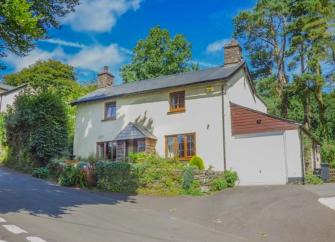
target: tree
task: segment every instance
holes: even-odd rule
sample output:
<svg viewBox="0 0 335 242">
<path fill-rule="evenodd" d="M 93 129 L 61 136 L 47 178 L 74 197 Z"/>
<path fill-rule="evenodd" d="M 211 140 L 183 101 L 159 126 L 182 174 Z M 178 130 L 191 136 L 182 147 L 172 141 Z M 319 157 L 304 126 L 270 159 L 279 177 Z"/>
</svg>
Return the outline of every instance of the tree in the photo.
<svg viewBox="0 0 335 242">
<path fill-rule="evenodd" d="M 28 170 L 37 166 L 46 165 L 51 158 L 61 156 L 67 151 L 68 143 L 68 120 L 66 112 L 66 107 L 64 101 L 55 93 L 51 91 L 35 92 L 26 91 L 17 97 L 13 106 L 9 108 L 8 112 L 5 117 L 6 139 L 9 149 L 9 153 L 6 161 L 8 165 L 19 169 Z"/>
<path fill-rule="evenodd" d="M 167 29 L 162 29 L 158 26 L 151 29 L 147 38 L 139 41 L 133 51 L 134 52 L 131 63 L 122 67 L 121 72 L 124 82 L 130 82 L 152 78 L 162 75 L 166 75 L 189 71 L 197 68 L 198 67 L 190 63 L 192 55 L 191 52 L 191 44 L 187 41 L 183 35 L 178 34 L 172 39 Z"/>
<path fill-rule="evenodd" d="M 50 91 L 56 94 L 67 104 L 91 91 L 96 90 L 96 85 L 91 85 L 81 86 L 75 79 L 74 69 L 72 66 L 53 60 L 48 60 L 46 61 L 39 61 L 28 67 L 23 69 L 19 72 L 4 76 L 3 80 L 6 84 L 16 86 L 23 84 L 28 84 L 36 91 L 41 92 Z M 73 138 L 76 108 L 70 105 L 66 105 L 67 114 L 69 123 L 68 128 L 69 138 L 71 142 Z"/>
<path fill-rule="evenodd" d="M 324 138 L 328 138 L 328 133 L 326 124 L 325 113 L 326 109 L 323 98 L 323 89 L 325 85 L 326 76 L 322 72 L 322 65 L 334 54 L 334 39 L 335 35 L 331 29 L 335 18 L 335 3 L 330 0 L 316 0 L 312 1 L 306 0 L 295 1 L 291 0 L 290 4 L 291 14 L 292 18 L 290 24 L 289 30 L 291 34 L 291 41 L 290 48 L 288 52 L 294 60 L 289 64 L 294 67 L 299 66 L 300 74 L 294 76 L 294 92 L 300 96 L 304 105 L 304 122 L 305 128 L 309 129 L 311 125 L 310 116 L 310 100 L 313 95 L 317 102 L 319 109 L 319 113 L 321 125 L 321 133 Z"/>
<path fill-rule="evenodd" d="M 240 12 L 239 15 L 234 18 L 234 24 L 235 28 L 234 35 L 243 44 L 249 55 L 253 72 L 253 76 L 257 79 L 273 76 L 277 83 L 276 91 L 281 100 L 281 115 L 286 118 L 288 114 L 288 100 L 287 85 L 289 81 L 286 68 L 287 66 L 286 52 L 288 47 L 288 20 L 290 16 L 290 11 L 288 5 L 288 0 L 284 0 L 280 1 L 276 0 L 259 0 L 254 8 L 250 10 Z"/>
<path fill-rule="evenodd" d="M 74 10 L 74 8 L 79 2 L 79 0 L 0 0 L 0 57 L 5 57 L 7 50 L 18 55 L 26 55 L 34 46 L 34 42 L 39 39 L 44 38 L 47 30 L 50 27 L 59 27 L 59 18 Z"/>
</svg>

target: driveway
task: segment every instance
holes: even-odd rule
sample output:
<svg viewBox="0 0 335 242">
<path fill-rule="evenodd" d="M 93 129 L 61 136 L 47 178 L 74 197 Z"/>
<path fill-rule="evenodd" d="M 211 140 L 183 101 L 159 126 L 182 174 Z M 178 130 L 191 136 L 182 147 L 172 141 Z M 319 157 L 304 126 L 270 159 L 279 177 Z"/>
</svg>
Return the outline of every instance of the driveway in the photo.
<svg viewBox="0 0 335 242">
<path fill-rule="evenodd" d="M 2 168 L 0 168 L 0 241 L 13 242 L 29 241 L 38 242 L 46 241 L 51 242 L 104 242 L 157 241 L 204 242 L 209 241 L 232 242 L 248 241 L 252 242 L 263 241 L 293 242 L 334 241 L 335 235 L 335 212 L 319 203 L 318 199 L 320 195 L 317 187 L 292 186 L 240 187 L 224 191 L 213 196 L 195 197 L 166 197 L 130 196 L 81 190 L 61 187 L 56 185 Z M 334 187 L 328 187 L 329 191 L 334 191 Z"/>
</svg>

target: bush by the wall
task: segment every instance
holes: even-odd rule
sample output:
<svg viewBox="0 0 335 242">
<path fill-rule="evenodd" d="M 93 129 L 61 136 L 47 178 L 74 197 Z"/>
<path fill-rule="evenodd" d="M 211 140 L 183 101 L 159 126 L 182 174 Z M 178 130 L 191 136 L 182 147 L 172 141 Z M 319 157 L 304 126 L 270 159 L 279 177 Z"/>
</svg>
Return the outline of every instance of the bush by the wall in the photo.
<svg viewBox="0 0 335 242">
<path fill-rule="evenodd" d="M 321 149 L 321 156 L 322 162 L 330 164 L 331 168 L 335 168 L 335 143 L 333 142 L 326 142 L 322 144 Z"/>
<path fill-rule="evenodd" d="M 238 177 L 237 172 L 229 170 L 225 170 L 223 176 L 224 174 L 224 179 L 226 180 L 228 187 L 234 187 L 236 182 L 238 179 Z"/>
<path fill-rule="evenodd" d="M 210 190 L 213 191 L 220 191 L 227 188 L 228 186 L 228 184 L 225 178 L 223 177 L 216 177 L 218 178 L 214 178 L 210 183 Z"/>
<path fill-rule="evenodd" d="M 49 171 L 51 177 L 58 179 L 60 175 L 64 170 L 65 166 L 66 168 L 65 158 L 54 158 L 48 163 L 47 167 Z"/>
<path fill-rule="evenodd" d="M 27 91 L 16 97 L 13 107 L 9 108 L 5 118 L 6 142 L 9 147 L 8 156 L 4 162 L 9 166 L 18 169 L 28 171 L 35 167 L 45 166 L 51 158 L 61 156 L 68 147 L 68 118 L 66 112 L 66 107 L 64 101 L 55 93 L 48 91 L 39 92 L 37 93 Z"/>
<path fill-rule="evenodd" d="M 203 159 L 201 157 L 197 156 L 193 156 L 190 161 L 190 163 L 189 161 L 190 165 L 197 167 L 199 170 L 203 170 L 205 169 L 205 165 Z"/>
<path fill-rule="evenodd" d="M 133 193 L 137 191 L 138 185 L 138 178 L 133 165 L 125 162 L 109 162 L 99 161 L 96 165 L 96 171 L 98 179 L 97 185 L 99 189 L 114 192 L 120 192 Z"/>
<path fill-rule="evenodd" d="M 319 184 L 323 184 L 323 180 L 320 177 L 315 175 L 310 172 L 308 172 L 305 176 L 305 182 L 308 184 L 317 185 Z"/>
<path fill-rule="evenodd" d="M 186 166 L 183 173 L 183 183 L 182 185 L 183 189 L 187 190 L 190 189 L 194 180 L 194 167 L 192 166 Z"/>
<path fill-rule="evenodd" d="M 66 186 L 72 186 L 87 187 L 87 180 L 84 172 L 83 172 L 75 165 L 70 164 L 66 165 L 63 171 L 60 175 L 58 179 L 58 183 L 61 185 Z"/>
<path fill-rule="evenodd" d="M 32 176 L 37 178 L 46 179 L 49 177 L 49 171 L 47 167 L 41 167 L 39 168 L 35 168 L 32 172 Z"/>
</svg>

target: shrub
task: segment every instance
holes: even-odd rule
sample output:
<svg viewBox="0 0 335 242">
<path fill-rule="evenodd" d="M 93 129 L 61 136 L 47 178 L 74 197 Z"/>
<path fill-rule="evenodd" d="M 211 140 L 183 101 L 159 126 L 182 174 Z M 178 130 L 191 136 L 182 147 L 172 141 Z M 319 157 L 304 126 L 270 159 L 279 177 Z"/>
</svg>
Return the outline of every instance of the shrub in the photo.
<svg viewBox="0 0 335 242">
<path fill-rule="evenodd" d="M 67 165 L 66 165 L 63 171 L 60 175 L 58 179 L 58 183 L 61 185 L 66 186 L 72 186 L 87 187 L 87 182 L 86 178 L 85 173 L 80 170 L 79 168 L 74 165 L 69 165 L 71 164 Z"/>
<path fill-rule="evenodd" d="M 32 174 L 32 176 L 37 178 L 46 179 L 49 177 L 49 171 L 47 167 L 39 167 L 41 168 L 37 168 L 33 169 Z"/>
<path fill-rule="evenodd" d="M 321 147 L 321 157 L 323 162 L 328 163 L 329 163 L 331 167 L 335 167 L 335 144 L 332 142 L 325 142 Z"/>
<path fill-rule="evenodd" d="M 182 186 L 184 190 L 186 190 L 190 189 L 194 180 L 194 167 L 192 166 L 186 166 L 183 173 L 183 182 Z"/>
<path fill-rule="evenodd" d="M 323 180 L 318 176 L 315 175 L 310 172 L 308 172 L 305 176 L 305 182 L 308 184 L 318 185 L 319 184 L 323 184 Z"/>
<path fill-rule="evenodd" d="M 58 179 L 60 175 L 63 171 L 66 165 L 65 160 L 67 159 L 65 158 L 56 159 L 54 158 L 48 163 L 47 167 L 49 170 L 50 176 Z"/>
<path fill-rule="evenodd" d="M 204 162 L 202 158 L 198 156 L 193 156 L 190 161 L 190 163 L 189 161 L 190 165 L 197 167 L 200 170 L 204 170 L 205 168 Z"/>
<path fill-rule="evenodd" d="M 15 162 L 14 168 L 25 169 L 28 167 L 34 167 L 45 166 L 51 158 L 61 156 L 68 147 L 68 120 L 66 112 L 66 107 L 64 101 L 56 94 L 50 91 L 32 92 L 26 91 L 16 97 L 13 107 L 9 108 L 5 117 L 6 141 L 10 149 L 8 157 L 6 161 L 10 165 Z"/>
<path fill-rule="evenodd" d="M 229 170 L 225 170 L 224 173 L 224 177 L 227 183 L 228 187 L 234 187 L 236 182 L 238 179 L 238 177 L 237 172 Z"/>
<path fill-rule="evenodd" d="M 133 193 L 137 191 L 138 185 L 138 179 L 136 173 L 132 164 L 123 162 L 107 162 L 99 161 L 96 165 L 96 172 L 98 177 L 98 181 L 97 185 L 99 189 L 114 192 L 120 192 Z"/>
<path fill-rule="evenodd" d="M 214 178 L 210 183 L 210 190 L 213 191 L 220 191 L 227 188 L 228 186 L 228 184 L 224 177 L 216 177 L 218 178 Z"/>
<path fill-rule="evenodd" d="M 193 180 L 189 188 L 187 190 L 186 188 L 184 193 L 188 195 L 198 196 L 203 194 L 201 190 L 201 186 L 200 181 L 196 180 Z"/>
</svg>

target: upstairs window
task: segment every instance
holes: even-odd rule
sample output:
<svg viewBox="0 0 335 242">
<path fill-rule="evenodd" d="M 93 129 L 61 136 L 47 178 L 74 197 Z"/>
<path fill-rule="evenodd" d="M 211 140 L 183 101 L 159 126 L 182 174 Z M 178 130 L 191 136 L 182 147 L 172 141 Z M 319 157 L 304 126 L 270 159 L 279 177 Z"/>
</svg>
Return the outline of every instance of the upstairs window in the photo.
<svg viewBox="0 0 335 242">
<path fill-rule="evenodd" d="M 115 120 L 116 118 L 116 102 L 110 102 L 105 104 L 105 115 L 104 119 L 107 120 Z"/>
<path fill-rule="evenodd" d="M 177 112 L 184 112 L 185 110 L 185 91 L 180 91 L 176 92 L 170 93 L 170 101 L 169 99 L 170 105 L 170 110 L 168 110 L 172 113 Z"/>
</svg>

